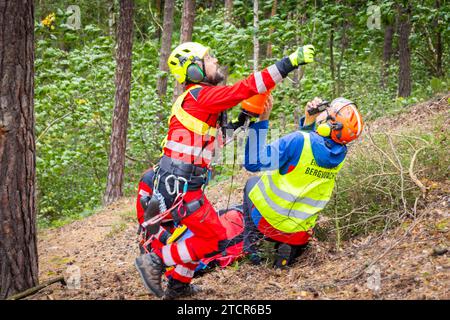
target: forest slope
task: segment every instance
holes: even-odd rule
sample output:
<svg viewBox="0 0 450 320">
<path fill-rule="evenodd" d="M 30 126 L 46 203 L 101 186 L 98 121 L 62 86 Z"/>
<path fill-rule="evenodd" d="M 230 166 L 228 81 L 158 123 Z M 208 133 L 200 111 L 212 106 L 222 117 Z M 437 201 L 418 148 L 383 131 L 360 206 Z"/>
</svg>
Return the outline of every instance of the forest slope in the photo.
<svg viewBox="0 0 450 320">
<path fill-rule="evenodd" d="M 434 182 L 425 204 L 417 211 L 416 220 L 406 220 L 397 228 L 354 238 L 341 244 L 341 250 L 336 250 L 333 240 L 322 242 L 314 241 L 306 253 L 288 270 L 275 270 L 270 267 L 270 261 L 257 267 L 244 262 L 228 268 L 213 271 L 193 281 L 204 289 L 195 299 L 429 299 L 450 299 L 450 265 L 448 255 L 450 221 L 449 217 L 450 197 L 448 175 L 446 180 Z M 60 228 L 43 230 L 39 234 L 39 262 L 41 282 L 63 272 L 71 264 L 81 268 L 81 290 L 71 290 L 54 283 L 29 299 L 155 299 L 147 294 L 133 265 L 134 258 L 138 255 L 134 202 L 133 198 L 126 198 L 83 220 L 73 222 Z M 438 118 L 446 120 L 443 129 L 448 133 L 448 95 L 411 107 L 406 113 L 379 119 L 369 124 L 372 131 L 395 132 L 405 127 L 418 126 L 425 128 L 432 127 Z M 224 181 L 208 188 L 208 196 L 217 209 L 227 205 L 226 192 L 229 181 Z M 250 174 L 243 171 L 236 175 L 230 203 L 241 203 L 243 185 Z M 370 285 L 379 273 L 379 289 Z"/>
</svg>

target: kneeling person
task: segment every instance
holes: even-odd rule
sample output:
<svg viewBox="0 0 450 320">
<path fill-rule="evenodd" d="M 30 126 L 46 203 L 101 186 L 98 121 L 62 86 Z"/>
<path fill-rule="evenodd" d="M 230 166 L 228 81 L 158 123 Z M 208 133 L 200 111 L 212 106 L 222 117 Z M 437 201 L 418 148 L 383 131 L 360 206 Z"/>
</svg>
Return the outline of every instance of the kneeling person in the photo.
<svg viewBox="0 0 450 320">
<path fill-rule="evenodd" d="M 164 293 L 164 299 L 173 299 L 192 295 L 199 291 L 199 288 L 191 283 L 192 278 L 199 276 L 211 270 L 216 266 L 224 267 L 228 266 L 238 259 L 243 256 L 243 239 L 244 225 L 242 208 L 240 206 L 218 211 L 218 217 L 225 231 L 224 240 L 219 243 L 219 250 L 214 252 L 200 260 L 198 264 L 192 264 L 191 269 L 186 266 L 178 265 L 174 267 L 167 267 L 164 273 L 168 281 L 167 289 Z M 142 226 L 145 220 L 150 219 L 146 214 L 147 204 L 153 195 L 155 174 L 152 167 L 144 173 L 139 182 L 136 204 L 137 219 L 139 224 L 139 228 L 138 233 L 140 237 L 139 248 L 142 254 L 144 254 L 156 251 L 160 251 L 163 246 L 185 241 L 194 235 L 185 225 L 176 225 L 173 220 L 169 217 L 162 220 L 158 230 L 149 230 L 152 228 Z"/>
<path fill-rule="evenodd" d="M 316 98 L 305 107 L 305 117 L 301 119 L 300 130 L 287 135 L 266 146 L 268 122 L 272 104 L 266 105 L 266 111 L 260 116 L 260 121 L 252 125 L 245 151 L 245 168 L 250 172 L 267 171 L 260 177 L 253 177 L 248 180 L 244 190 L 244 211 L 246 232 L 244 250 L 249 253 L 252 261 L 257 264 L 260 260 L 255 243 L 261 238 L 274 241 L 277 250 L 275 266 L 280 267 L 291 264 L 307 245 L 317 220 L 318 214 L 327 204 L 333 191 L 336 176 L 342 167 L 347 153 L 347 144 L 360 136 L 363 128 L 363 122 L 360 114 L 353 102 L 344 98 L 338 98 L 325 105 L 320 98 Z M 324 111 L 320 111 L 323 105 L 328 106 Z"/>
</svg>

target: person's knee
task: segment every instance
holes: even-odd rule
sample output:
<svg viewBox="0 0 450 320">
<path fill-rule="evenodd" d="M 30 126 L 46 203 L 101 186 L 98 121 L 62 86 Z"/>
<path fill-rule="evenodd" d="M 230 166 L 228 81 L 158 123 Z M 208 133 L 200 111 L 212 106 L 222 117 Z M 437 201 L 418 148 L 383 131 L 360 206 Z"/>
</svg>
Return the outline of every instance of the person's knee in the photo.
<svg viewBox="0 0 450 320">
<path fill-rule="evenodd" d="M 248 215 L 251 208 L 253 204 L 249 198 L 249 194 L 252 189 L 257 183 L 260 178 L 258 177 L 250 177 L 252 178 L 248 179 L 244 188 L 243 202 L 244 215 Z"/>
<path fill-rule="evenodd" d="M 210 238 L 200 238 L 197 236 L 186 239 L 186 245 L 192 258 L 192 261 L 198 261 L 206 256 L 219 251 L 219 244 L 220 240 L 214 237 Z"/>
</svg>

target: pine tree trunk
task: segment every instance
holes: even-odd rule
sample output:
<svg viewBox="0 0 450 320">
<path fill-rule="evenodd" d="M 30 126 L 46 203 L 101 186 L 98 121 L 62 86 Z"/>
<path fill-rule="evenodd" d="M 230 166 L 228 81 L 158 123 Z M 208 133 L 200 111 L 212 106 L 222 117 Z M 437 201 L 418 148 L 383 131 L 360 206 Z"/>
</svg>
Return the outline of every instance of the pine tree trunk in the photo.
<svg viewBox="0 0 450 320">
<path fill-rule="evenodd" d="M 183 10 L 181 26 L 180 35 L 180 43 L 188 42 L 192 41 L 192 36 L 195 17 L 195 0 L 184 0 L 183 6 Z M 176 81 L 173 97 L 174 102 L 178 96 L 183 92 L 183 86 Z"/>
<path fill-rule="evenodd" d="M 195 14 L 195 7 L 196 5 L 195 0 L 184 0 L 183 7 L 182 21 L 180 33 L 180 43 L 193 41 L 192 40 L 192 36 L 194 24 Z"/>
<path fill-rule="evenodd" d="M 259 41 L 258 37 L 259 23 L 259 4 L 258 0 L 253 0 L 254 27 L 254 33 L 253 40 L 254 44 L 253 61 L 253 70 L 254 72 L 258 71 L 259 67 Z"/>
<path fill-rule="evenodd" d="M 14 294 L 25 290 L 38 284 L 38 261 L 36 237 L 35 159 L 34 102 L 34 0 L 0 0 L 0 154 L 0 299 L 4 299 Z"/>
<path fill-rule="evenodd" d="M 173 0 L 166 0 L 164 7 L 163 32 L 161 42 L 161 46 L 159 66 L 159 70 L 165 72 L 165 74 L 158 77 L 157 86 L 157 91 L 160 98 L 164 97 L 166 95 L 168 78 L 168 70 L 167 60 L 170 54 L 171 48 L 171 43 L 173 27 L 173 21 L 175 1 Z"/>
<path fill-rule="evenodd" d="M 118 29 L 118 38 L 116 58 L 116 75 L 115 82 L 116 86 L 115 103 L 112 125 L 112 129 L 110 141 L 110 149 L 108 175 L 106 189 L 103 202 L 106 206 L 115 201 L 123 195 L 123 182 L 125 162 L 126 143 L 128 119 L 131 84 L 132 56 L 133 24 L 133 0 L 120 0 L 120 13 Z"/>
<path fill-rule="evenodd" d="M 398 10 L 399 16 L 399 72 L 398 95 L 400 97 L 406 97 L 410 96 L 411 92 L 411 71 L 410 60 L 411 62 L 409 43 L 409 38 L 411 30 L 411 20 L 410 22 L 411 8 L 408 3 L 407 7 L 403 7 L 399 6 Z"/>
<path fill-rule="evenodd" d="M 389 75 L 388 72 L 389 63 L 391 59 L 393 53 L 393 49 L 392 45 L 393 43 L 394 27 L 392 23 L 390 23 L 386 25 L 384 35 L 383 59 L 382 65 L 381 76 L 381 87 L 384 88 L 387 84 Z"/>
</svg>

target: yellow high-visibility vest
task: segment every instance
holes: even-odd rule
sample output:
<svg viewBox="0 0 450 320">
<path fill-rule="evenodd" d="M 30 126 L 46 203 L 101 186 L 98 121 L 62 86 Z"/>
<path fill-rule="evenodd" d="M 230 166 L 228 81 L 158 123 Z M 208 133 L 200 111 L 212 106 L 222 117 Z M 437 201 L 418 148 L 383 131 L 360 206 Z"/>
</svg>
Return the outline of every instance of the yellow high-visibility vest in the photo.
<svg viewBox="0 0 450 320">
<path fill-rule="evenodd" d="M 181 123 L 185 127 L 190 131 L 203 136 L 207 135 L 215 137 L 217 132 L 217 128 L 209 126 L 208 124 L 186 112 L 182 107 L 182 104 L 187 94 L 192 90 L 202 86 L 196 85 L 190 88 L 182 93 L 176 100 L 172 107 L 170 116 L 168 120 L 168 125 L 170 126 L 171 119 L 175 116 Z M 164 148 L 167 147 L 168 139 L 167 134 L 161 142 L 161 152 L 160 156 L 164 155 Z M 174 151 L 182 152 L 182 150 L 176 150 Z"/>
<path fill-rule="evenodd" d="M 174 115 L 182 124 L 185 127 L 189 130 L 195 133 L 203 136 L 208 134 L 210 136 L 216 136 L 217 129 L 211 126 L 199 119 L 193 116 L 187 112 L 182 108 L 182 103 L 186 95 L 192 90 L 202 86 L 197 85 L 193 86 L 180 95 L 172 106 L 171 115 L 168 122 L 169 124 Z"/>
<path fill-rule="evenodd" d="M 309 133 L 299 131 L 304 137 L 303 149 L 298 163 L 292 171 L 283 175 L 279 173 L 279 171 L 264 173 L 258 182 L 249 193 L 249 197 L 255 206 L 268 223 L 276 229 L 288 233 L 292 233 L 302 231 L 307 231 L 315 226 L 318 212 L 324 208 L 331 197 L 335 183 L 335 179 L 343 164 L 343 161 L 336 168 L 326 168 L 318 166 L 313 155 Z"/>
</svg>

